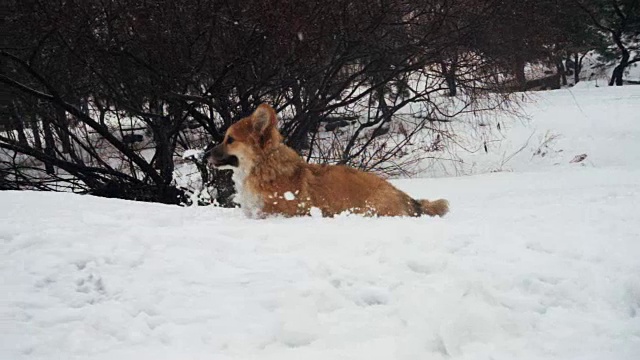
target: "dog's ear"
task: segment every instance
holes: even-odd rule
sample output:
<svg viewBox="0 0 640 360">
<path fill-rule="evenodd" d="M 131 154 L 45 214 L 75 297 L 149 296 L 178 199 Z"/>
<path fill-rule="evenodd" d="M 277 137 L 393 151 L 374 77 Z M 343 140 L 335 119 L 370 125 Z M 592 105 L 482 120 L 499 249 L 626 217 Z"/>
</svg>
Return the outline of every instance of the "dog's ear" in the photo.
<svg viewBox="0 0 640 360">
<path fill-rule="evenodd" d="M 265 103 L 259 105 L 252 115 L 254 127 L 258 132 L 263 133 L 270 127 L 275 127 L 277 122 L 277 116 L 275 111 L 272 107 Z"/>
</svg>

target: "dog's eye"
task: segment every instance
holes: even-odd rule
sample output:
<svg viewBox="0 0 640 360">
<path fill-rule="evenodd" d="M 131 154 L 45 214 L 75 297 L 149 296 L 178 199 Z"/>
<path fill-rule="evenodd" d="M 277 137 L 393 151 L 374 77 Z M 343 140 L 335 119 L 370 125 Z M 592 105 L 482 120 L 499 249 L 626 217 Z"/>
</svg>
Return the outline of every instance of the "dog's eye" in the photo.
<svg viewBox="0 0 640 360">
<path fill-rule="evenodd" d="M 236 140 L 233 137 L 229 136 L 227 138 L 227 144 L 231 144 Z"/>
</svg>

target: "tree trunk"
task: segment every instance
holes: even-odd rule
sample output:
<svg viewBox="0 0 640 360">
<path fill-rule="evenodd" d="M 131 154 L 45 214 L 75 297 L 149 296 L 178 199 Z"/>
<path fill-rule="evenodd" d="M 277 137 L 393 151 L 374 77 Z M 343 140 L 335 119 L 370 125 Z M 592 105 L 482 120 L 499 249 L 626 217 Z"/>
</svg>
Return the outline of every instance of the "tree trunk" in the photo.
<svg viewBox="0 0 640 360">
<path fill-rule="evenodd" d="M 583 58 L 580 58 L 578 52 L 574 53 L 574 85 L 578 83 L 580 80 L 580 74 L 582 67 L 582 62 Z"/>
<path fill-rule="evenodd" d="M 149 123 L 153 132 L 155 147 L 155 160 L 154 167 L 159 170 L 162 183 L 156 183 L 159 189 L 160 193 L 159 197 L 161 201 L 167 203 L 176 202 L 176 199 L 171 199 L 175 194 L 174 188 L 170 185 L 173 179 L 174 164 L 173 159 L 174 143 L 170 137 L 171 129 L 173 122 L 169 117 L 173 116 L 177 117 L 178 115 L 169 113 L 168 115 L 165 115 L 164 106 L 163 102 L 156 99 L 152 99 L 149 104 L 150 110 L 153 114 L 161 116 Z"/>
<path fill-rule="evenodd" d="M 22 116 L 20 115 L 15 102 L 12 105 L 13 114 L 12 119 L 13 117 L 13 127 L 16 131 L 18 135 L 18 140 L 20 144 L 24 146 L 28 146 L 28 141 L 24 129 L 24 122 Z"/>
<path fill-rule="evenodd" d="M 170 184 L 173 177 L 173 166 L 171 146 L 167 135 L 168 131 L 164 126 L 156 127 L 155 134 L 156 152 L 155 156 L 156 164 L 156 168 L 160 170 L 160 174 L 165 184 Z"/>
<path fill-rule="evenodd" d="M 16 117 L 14 120 L 15 128 L 18 135 L 18 141 L 20 144 L 25 146 L 28 145 L 27 138 L 24 129 L 24 124 L 21 118 Z"/>
<path fill-rule="evenodd" d="M 30 125 L 31 130 L 34 138 L 34 145 L 37 150 L 42 150 L 42 143 L 39 131 L 39 129 L 37 117 L 35 114 L 31 114 Z"/>
<path fill-rule="evenodd" d="M 311 132 L 316 130 L 318 126 L 320 120 L 317 114 L 309 112 L 306 114 L 296 116 L 304 116 L 307 118 L 305 120 L 297 121 L 297 125 L 294 129 L 292 133 L 287 137 L 286 144 L 291 147 L 299 153 L 303 150 L 309 148 L 309 140 Z"/>
<path fill-rule="evenodd" d="M 627 64 L 625 62 L 621 61 L 619 65 L 615 67 L 608 85 L 611 86 L 615 85 L 618 86 L 622 86 L 623 84 L 623 74 Z"/>
<path fill-rule="evenodd" d="M 441 62 L 441 69 L 449 90 L 449 96 L 456 96 L 457 92 L 457 87 L 455 77 L 455 63 L 454 63 L 448 68 L 445 62 Z"/>
<path fill-rule="evenodd" d="M 623 75 L 625 70 L 628 65 L 630 54 L 622 42 L 621 35 L 617 34 L 613 34 L 614 40 L 616 44 L 622 53 L 622 57 L 619 64 L 615 67 L 608 85 L 611 86 L 615 85 L 618 86 L 623 86 Z"/>
<path fill-rule="evenodd" d="M 56 131 L 61 141 L 62 149 L 63 154 L 71 154 L 71 142 L 69 136 L 63 129 L 69 129 L 69 122 L 66 116 L 65 110 L 57 107 L 56 110 L 56 118 L 57 122 Z"/>
<path fill-rule="evenodd" d="M 566 73 L 568 73 L 567 72 L 562 59 L 560 59 L 556 61 L 556 63 L 557 73 L 560 75 L 563 87 L 564 86 L 568 85 Z"/>
<path fill-rule="evenodd" d="M 516 80 L 521 89 L 525 89 L 526 85 L 525 66 L 525 62 L 523 58 L 519 55 L 516 55 L 515 59 L 514 60 L 514 74 L 516 78 Z"/>
<path fill-rule="evenodd" d="M 55 142 L 51 128 L 50 120 L 43 119 L 43 128 L 45 144 L 44 152 L 48 157 L 56 158 Z M 45 162 L 45 169 L 47 173 L 52 175 L 56 173 L 53 165 L 49 162 Z"/>
</svg>

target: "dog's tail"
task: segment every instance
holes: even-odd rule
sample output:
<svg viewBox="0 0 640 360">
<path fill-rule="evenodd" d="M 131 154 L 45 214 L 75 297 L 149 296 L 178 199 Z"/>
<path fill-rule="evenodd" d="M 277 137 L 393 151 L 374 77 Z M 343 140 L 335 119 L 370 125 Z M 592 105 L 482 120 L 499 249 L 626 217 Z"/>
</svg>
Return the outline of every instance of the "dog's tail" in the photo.
<svg viewBox="0 0 640 360">
<path fill-rule="evenodd" d="M 424 200 L 417 200 L 421 207 L 422 213 L 431 216 L 438 216 L 442 217 L 449 212 L 449 202 L 444 199 L 439 199 L 434 201 Z"/>
</svg>

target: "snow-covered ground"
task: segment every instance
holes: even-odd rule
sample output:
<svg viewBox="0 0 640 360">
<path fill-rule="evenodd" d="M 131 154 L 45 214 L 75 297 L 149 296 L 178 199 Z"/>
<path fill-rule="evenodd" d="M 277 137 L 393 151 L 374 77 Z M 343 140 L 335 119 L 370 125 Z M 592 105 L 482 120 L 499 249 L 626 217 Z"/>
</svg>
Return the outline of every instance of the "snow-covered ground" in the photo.
<svg viewBox="0 0 640 360">
<path fill-rule="evenodd" d="M 239 211 L 207 207 L 182 208 L 66 194 L 23 192 L 0 192 L 0 359 L 558 359 L 636 359 L 640 357 L 640 117 L 640 87 L 596 88 L 586 86 L 536 94 L 536 102 L 525 106 L 532 119 L 521 122 L 502 121 L 503 142 L 490 142 L 490 151 L 471 154 L 464 161 L 482 175 L 451 178 L 398 180 L 394 183 L 417 198 L 448 197 L 453 211 L 445 218 L 416 218 L 374 219 L 355 217 L 250 220 Z M 540 153 L 533 140 L 545 134 L 558 134 Z M 578 164 L 569 162 L 580 153 L 588 156 Z"/>
<path fill-rule="evenodd" d="M 575 168 L 571 161 L 578 155 L 587 154 L 583 164 L 589 167 L 631 166 L 640 170 L 640 86 L 608 87 L 596 87 L 596 81 L 584 81 L 572 88 L 552 91 L 530 93 L 521 97 L 522 115 L 516 118 L 501 116 L 486 121 L 487 126 L 473 131 L 463 125 L 455 129 L 460 135 L 457 140 L 462 146 L 452 148 L 451 158 L 461 161 L 428 161 L 422 166 L 427 169 L 421 173 L 425 177 L 479 174 L 498 171 L 555 171 L 559 168 Z M 487 151 L 482 147 L 483 142 L 487 144 Z"/>
</svg>

